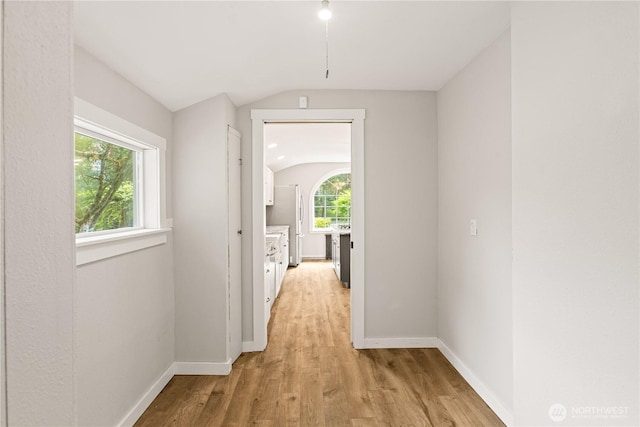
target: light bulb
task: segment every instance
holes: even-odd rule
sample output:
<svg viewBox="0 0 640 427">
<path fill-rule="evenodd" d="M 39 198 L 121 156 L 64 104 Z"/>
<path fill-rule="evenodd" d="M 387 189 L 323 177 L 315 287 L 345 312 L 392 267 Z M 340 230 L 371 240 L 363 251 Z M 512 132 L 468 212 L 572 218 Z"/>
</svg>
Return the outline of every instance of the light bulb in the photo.
<svg viewBox="0 0 640 427">
<path fill-rule="evenodd" d="M 329 8 L 329 1 L 327 0 L 323 0 L 321 3 L 321 8 L 318 13 L 319 18 L 322 20 L 326 21 L 330 19 L 332 15 L 332 13 L 330 9 Z"/>
</svg>

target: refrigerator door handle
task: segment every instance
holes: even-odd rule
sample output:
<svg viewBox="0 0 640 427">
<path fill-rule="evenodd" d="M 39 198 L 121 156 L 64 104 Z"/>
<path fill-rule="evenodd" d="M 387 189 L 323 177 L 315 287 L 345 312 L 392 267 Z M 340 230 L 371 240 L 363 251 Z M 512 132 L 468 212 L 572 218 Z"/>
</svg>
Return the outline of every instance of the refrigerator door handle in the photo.
<svg viewBox="0 0 640 427">
<path fill-rule="evenodd" d="M 300 195 L 300 224 L 303 224 L 304 222 L 304 206 L 302 192 Z"/>
</svg>

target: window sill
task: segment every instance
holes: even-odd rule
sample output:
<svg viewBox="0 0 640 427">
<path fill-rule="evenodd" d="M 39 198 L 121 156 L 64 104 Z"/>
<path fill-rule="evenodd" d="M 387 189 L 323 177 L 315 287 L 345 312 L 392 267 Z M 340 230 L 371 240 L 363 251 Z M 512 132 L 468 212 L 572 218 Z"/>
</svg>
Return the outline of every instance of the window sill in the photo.
<svg viewBox="0 0 640 427">
<path fill-rule="evenodd" d="M 166 229 L 146 229 L 88 237 L 76 238 L 76 265 L 78 266 L 132 252 L 155 246 L 161 245 L 167 243 L 167 235 L 172 229 L 164 228 Z"/>
</svg>

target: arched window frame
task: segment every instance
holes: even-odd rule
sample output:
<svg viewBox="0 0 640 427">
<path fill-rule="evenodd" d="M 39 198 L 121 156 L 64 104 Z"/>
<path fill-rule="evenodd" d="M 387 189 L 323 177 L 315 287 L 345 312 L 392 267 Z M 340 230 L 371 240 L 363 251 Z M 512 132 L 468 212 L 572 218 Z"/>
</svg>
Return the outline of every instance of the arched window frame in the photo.
<svg viewBox="0 0 640 427">
<path fill-rule="evenodd" d="M 324 234 L 331 229 L 329 228 L 324 228 L 320 229 L 315 227 L 315 195 L 319 187 L 327 180 L 335 176 L 347 173 L 351 174 L 351 168 L 338 168 L 330 171 L 323 175 L 315 184 L 312 188 L 312 190 L 309 195 L 309 232 L 311 233 Z"/>
</svg>

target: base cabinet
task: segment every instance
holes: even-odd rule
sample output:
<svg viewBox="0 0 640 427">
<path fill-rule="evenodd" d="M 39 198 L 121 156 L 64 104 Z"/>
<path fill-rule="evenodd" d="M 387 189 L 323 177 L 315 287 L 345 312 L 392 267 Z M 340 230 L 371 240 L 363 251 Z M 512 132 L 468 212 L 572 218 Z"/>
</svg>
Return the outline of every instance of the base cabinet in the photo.
<svg viewBox="0 0 640 427">
<path fill-rule="evenodd" d="M 265 318 L 267 322 L 269 321 L 272 307 L 276 296 L 276 280 L 276 264 L 273 262 L 265 262 L 265 304 L 266 302 Z"/>
<path fill-rule="evenodd" d="M 350 233 L 333 233 L 331 236 L 331 258 L 335 272 L 339 280 L 348 288 L 350 287 Z"/>
</svg>

